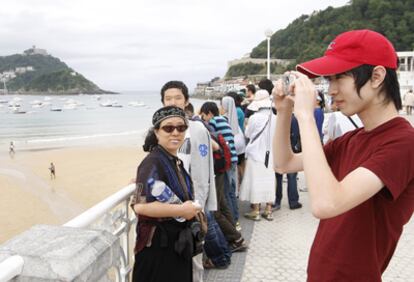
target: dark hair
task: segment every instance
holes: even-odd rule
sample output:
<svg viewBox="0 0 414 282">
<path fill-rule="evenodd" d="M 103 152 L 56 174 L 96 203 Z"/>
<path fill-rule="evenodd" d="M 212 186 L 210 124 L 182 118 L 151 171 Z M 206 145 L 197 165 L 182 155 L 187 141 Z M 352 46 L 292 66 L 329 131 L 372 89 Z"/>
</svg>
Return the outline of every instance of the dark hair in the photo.
<svg viewBox="0 0 414 282">
<path fill-rule="evenodd" d="M 186 113 L 187 116 L 187 113 L 191 113 L 191 116 L 195 115 L 194 114 L 194 108 L 192 104 L 190 103 L 189 103 L 185 106 L 184 110 Z"/>
<path fill-rule="evenodd" d="M 237 107 L 240 107 L 243 100 L 243 99 L 240 95 L 235 92 L 231 91 L 226 94 L 226 96 L 228 96 L 234 99 L 235 103 L 236 108 Z"/>
<path fill-rule="evenodd" d="M 386 68 L 386 75 L 381 85 L 380 91 L 384 96 L 384 103 L 388 103 L 392 102 L 395 106 L 397 110 L 402 109 L 402 103 L 400 93 L 400 89 L 397 75 L 396 70 Z M 345 75 L 350 75 L 354 78 L 356 90 L 359 97 L 360 97 L 360 90 L 372 76 L 372 73 L 375 66 L 371 65 L 362 65 L 345 73 Z"/>
<path fill-rule="evenodd" d="M 214 117 L 215 116 L 219 116 L 219 110 L 217 104 L 214 102 L 206 102 L 201 106 L 200 110 L 200 114 L 202 113 L 207 114 L 212 113 Z"/>
<path fill-rule="evenodd" d="M 317 100 L 319 101 L 319 105 L 321 109 L 324 109 L 325 107 L 325 97 L 322 91 L 321 90 L 317 90 L 318 94 L 318 96 L 319 96 L 321 100 Z"/>
<path fill-rule="evenodd" d="M 272 93 L 272 89 L 273 91 L 274 86 L 271 80 L 267 79 L 262 79 L 259 83 L 258 85 L 260 89 L 263 89 L 268 91 L 269 95 L 273 94 Z"/>
<path fill-rule="evenodd" d="M 246 86 L 246 89 L 254 94 L 255 94 L 256 90 L 256 89 L 255 85 L 251 84 L 250 84 Z"/>
<path fill-rule="evenodd" d="M 146 136 L 144 141 L 143 148 L 144 152 L 151 152 L 158 144 L 158 140 L 155 134 L 155 129 L 159 129 L 159 124 L 155 127 L 153 127 L 149 129 Z"/>
<path fill-rule="evenodd" d="M 175 88 L 181 90 L 182 94 L 184 95 L 185 101 L 188 101 L 189 99 L 188 89 L 186 85 L 181 81 L 170 81 L 165 84 L 164 85 L 161 90 L 161 102 L 164 103 L 164 99 L 165 93 L 168 89 L 172 89 Z"/>
</svg>

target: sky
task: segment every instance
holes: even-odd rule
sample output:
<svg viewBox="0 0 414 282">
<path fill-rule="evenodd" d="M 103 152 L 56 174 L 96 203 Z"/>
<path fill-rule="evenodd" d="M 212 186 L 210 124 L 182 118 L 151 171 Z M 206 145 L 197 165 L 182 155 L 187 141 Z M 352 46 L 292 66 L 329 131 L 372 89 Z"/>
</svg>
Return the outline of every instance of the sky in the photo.
<svg viewBox="0 0 414 282">
<path fill-rule="evenodd" d="M 217 76 L 222 77 L 226 73 L 228 61 L 239 58 L 248 53 L 265 38 L 265 31 L 269 29 L 274 32 L 285 27 L 296 18 L 304 14 L 310 14 L 316 10 L 323 10 L 329 6 L 338 7 L 347 4 L 350 0 L 254 0 L 152 0 L 148 1 L 136 0 L 15 0 L 11 1 L 1 0 L 0 17 L 0 57 L 23 52 L 34 45 L 38 48 L 46 49 L 52 56 L 57 57 L 103 89 L 115 91 L 138 90 L 159 90 L 167 80 L 183 80 L 192 91 L 197 82 L 208 81 Z"/>
</svg>

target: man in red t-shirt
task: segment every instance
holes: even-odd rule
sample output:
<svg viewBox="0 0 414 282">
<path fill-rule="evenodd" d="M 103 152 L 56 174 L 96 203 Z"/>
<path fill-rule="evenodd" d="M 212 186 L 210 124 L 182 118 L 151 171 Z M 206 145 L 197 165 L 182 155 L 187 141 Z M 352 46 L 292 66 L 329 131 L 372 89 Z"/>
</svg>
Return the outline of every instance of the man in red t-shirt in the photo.
<svg viewBox="0 0 414 282">
<path fill-rule="evenodd" d="M 391 43 L 381 34 L 368 30 L 355 30 L 340 34 L 329 45 L 323 57 L 297 65 L 297 72 L 290 72 L 296 78 L 290 87 L 290 95 L 286 95 L 281 81 L 278 82 L 273 93 L 275 104 L 278 114 L 274 144 L 274 158 L 275 170 L 280 173 L 294 172 L 304 170 L 310 197 L 310 202 L 313 215 L 321 219 L 310 253 L 308 268 L 308 281 L 381 281 L 381 276 L 393 255 L 404 226 L 412 216 L 414 207 L 414 136 L 414 128 L 403 118 L 399 117 L 398 112 L 402 106 L 396 71 L 397 67 L 397 55 Z M 322 147 L 314 119 L 315 89 L 310 78 L 322 76 L 329 80 L 329 93 L 342 113 L 349 116 L 357 114 L 365 127 L 352 131 Z M 290 127 L 290 118 L 293 111 L 299 123 L 302 145 L 302 153 L 294 154 L 291 149 L 289 137 Z"/>
</svg>

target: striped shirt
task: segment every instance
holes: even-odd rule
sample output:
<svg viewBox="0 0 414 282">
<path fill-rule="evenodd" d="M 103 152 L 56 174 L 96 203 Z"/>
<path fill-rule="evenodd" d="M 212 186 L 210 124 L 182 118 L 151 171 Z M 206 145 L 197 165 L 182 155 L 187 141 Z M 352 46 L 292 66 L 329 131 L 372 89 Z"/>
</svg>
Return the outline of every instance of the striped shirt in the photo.
<svg viewBox="0 0 414 282">
<path fill-rule="evenodd" d="M 231 153 L 231 159 L 232 163 L 237 163 L 238 159 L 238 157 L 236 151 L 234 140 L 234 136 L 232 132 L 232 130 L 227 120 L 222 116 L 214 116 L 214 117 L 210 119 L 209 124 L 213 127 L 214 131 L 221 133 L 229 145 Z"/>
</svg>

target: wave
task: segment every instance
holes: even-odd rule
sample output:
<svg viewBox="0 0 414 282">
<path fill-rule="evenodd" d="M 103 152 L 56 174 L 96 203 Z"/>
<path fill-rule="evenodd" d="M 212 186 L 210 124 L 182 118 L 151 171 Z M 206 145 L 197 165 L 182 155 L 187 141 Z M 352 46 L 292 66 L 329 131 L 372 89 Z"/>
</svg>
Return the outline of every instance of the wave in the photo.
<svg viewBox="0 0 414 282">
<path fill-rule="evenodd" d="M 133 131 L 129 131 L 113 133 L 92 134 L 92 135 L 70 136 L 61 137 L 49 138 L 42 138 L 32 139 L 26 140 L 26 144 L 30 144 L 49 143 L 58 142 L 77 141 L 93 139 L 100 138 L 116 137 L 127 136 L 137 135 L 145 133 L 146 130 L 135 130 Z"/>
</svg>

